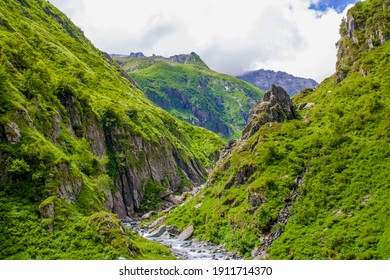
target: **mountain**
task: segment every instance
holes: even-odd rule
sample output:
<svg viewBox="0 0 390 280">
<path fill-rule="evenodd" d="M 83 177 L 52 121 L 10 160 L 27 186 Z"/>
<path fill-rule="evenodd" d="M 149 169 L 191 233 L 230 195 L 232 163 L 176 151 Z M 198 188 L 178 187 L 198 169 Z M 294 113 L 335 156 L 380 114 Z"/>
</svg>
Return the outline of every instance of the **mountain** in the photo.
<svg viewBox="0 0 390 280">
<path fill-rule="evenodd" d="M 118 55 L 112 55 L 113 59 L 124 69 L 155 105 L 162 107 L 173 115 L 191 124 L 203 127 L 221 135 L 226 138 L 239 138 L 242 128 L 246 125 L 249 111 L 264 93 L 255 87 L 234 77 L 218 73 L 209 69 L 197 54 L 193 52 L 189 54 L 174 55 L 168 58 L 154 55 L 146 58 L 142 53 L 132 53 L 128 56 Z"/>
<path fill-rule="evenodd" d="M 195 237 L 202 240 L 209 240 L 217 244 L 226 244 L 226 249 L 235 250 L 247 258 L 266 259 L 390 259 L 390 190 L 389 186 L 390 164 L 390 45 L 388 31 L 390 27 L 390 1 L 368 0 L 356 4 L 348 13 L 340 28 L 341 37 L 338 43 L 338 66 L 335 74 L 322 82 L 316 89 L 306 89 L 289 99 L 282 87 L 274 86 L 266 93 L 263 100 L 256 104 L 249 116 L 249 122 L 240 139 L 230 141 L 222 151 L 220 160 L 210 176 L 204 189 L 169 216 L 166 223 L 183 229 L 193 224 Z"/>
<path fill-rule="evenodd" d="M 255 71 L 250 71 L 236 77 L 242 80 L 250 83 L 254 85 L 258 88 L 262 90 L 268 90 L 271 86 L 273 84 L 283 87 L 291 97 L 296 94 L 301 90 L 308 88 L 315 88 L 318 84 L 315 80 L 306 78 L 296 77 L 290 74 L 284 72 L 260 69 Z"/>
<path fill-rule="evenodd" d="M 219 136 L 202 128 L 192 126 L 175 118 L 152 104 L 129 77 L 112 61 L 110 57 L 93 46 L 79 29 L 63 14 L 47 1 L 1 0 L 0 25 L 0 259 L 118 259 L 173 258 L 168 249 L 145 240 L 123 227 L 119 219 L 125 219 L 130 215 L 156 208 L 165 202 L 163 198 L 172 193 L 180 193 L 183 187 L 191 188 L 204 182 L 211 167 L 224 143 Z"/>
</svg>

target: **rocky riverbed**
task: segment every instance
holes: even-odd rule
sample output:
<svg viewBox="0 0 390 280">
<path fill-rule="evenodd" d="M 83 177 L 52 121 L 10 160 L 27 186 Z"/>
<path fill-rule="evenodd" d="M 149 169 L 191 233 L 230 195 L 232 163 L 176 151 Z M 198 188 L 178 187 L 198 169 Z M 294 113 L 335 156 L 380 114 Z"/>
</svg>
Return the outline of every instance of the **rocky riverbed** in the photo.
<svg viewBox="0 0 390 280">
<path fill-rule="evenodd" d="M 214 246 L 205 242 L 198 241 L 187 237 L 189 233 L 185 233 L 186 230 L 179 234 L 174 228 L 170 227 L 160 226 L 159 229 L 151 229 L 145 226 L 141 226 L 139 220 L 134 220 L 130 222 L 124 222 L 124 225 L 138 232 L 142 236 L 148 239 L 162 244 L 170 248 L 179 259 L 188 260 L 227 260 L 240 259 L 238 256 L 231 252 L 227 252 L 222 245 L 218 246 Z"/>
</svg>

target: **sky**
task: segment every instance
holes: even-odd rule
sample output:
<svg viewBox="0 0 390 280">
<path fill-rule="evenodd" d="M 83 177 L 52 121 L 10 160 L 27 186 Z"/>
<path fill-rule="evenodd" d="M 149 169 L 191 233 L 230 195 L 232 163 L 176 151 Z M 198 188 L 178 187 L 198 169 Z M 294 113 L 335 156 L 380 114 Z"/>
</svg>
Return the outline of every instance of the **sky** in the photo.
<svg viewBox="0 0 390 280">
<path fill-rule="evenodd" d="M 96 47 L 108 53 L 125 54 L 132 52 L 142 52 L 148 56 L 153 54 L 167 56 L 196 52 L 210 68 L 218 72 L 234 75 L 239 75 L 246 71 L 262 69 L 287 72 L 299 77 L 314 78 L 318 83 L 335 72 L 336 50 L 335 44 L 339 38 L 338 30 L 343 15 L 357 0 L 199 0 L 49 0 L 79 26 Z"/>
</svg>

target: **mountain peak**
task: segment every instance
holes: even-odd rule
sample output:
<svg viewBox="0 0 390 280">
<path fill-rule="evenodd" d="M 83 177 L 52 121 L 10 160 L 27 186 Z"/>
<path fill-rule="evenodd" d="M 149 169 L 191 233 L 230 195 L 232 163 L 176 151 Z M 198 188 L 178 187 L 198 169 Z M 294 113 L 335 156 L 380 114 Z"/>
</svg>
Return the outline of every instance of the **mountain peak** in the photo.
<svg viewBox="0 0 390 280">
<path fill-rule="evenodd" d="M 172 56 L 168 58 L 168 60 L 181 64 L 193 64 L 208 68 L 208 67 L 200 57 L 199 55 L 194 52 L 189 53 L 191 54 L 181 54 Z"/>
<path fill-rule="evenodd" d="M 132 58 L 145 58 L 146 56 L 141 52 L 135 52 L 137 53 L 131 52 L 129 56 L 127 57 Z"/>
<path fill-rule="evenodd" d="M 262 90 L 267 90 L 271 88 L 273 84 L 283 87 L 287 92 L 291 96 L 297 93 L 301 90 L 308 88 L 313 88 L 317 86 L 317 82 L 312 79 L 303 78 L 294 76 L 285 72 L 279 71 L 268 70 L 260 69 L 261 70 L 250 71 L 236 77 L 252 84 L 258 88 Z"/>
</svg>

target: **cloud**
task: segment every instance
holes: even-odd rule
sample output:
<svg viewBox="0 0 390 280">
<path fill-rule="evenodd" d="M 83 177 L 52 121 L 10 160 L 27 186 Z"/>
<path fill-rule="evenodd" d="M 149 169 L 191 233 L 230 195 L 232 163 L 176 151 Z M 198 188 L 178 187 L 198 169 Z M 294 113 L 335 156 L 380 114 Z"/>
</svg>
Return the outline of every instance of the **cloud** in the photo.
<svg viewBox="0 0 390 280">
<path fill-rule="evenodd" d="M 326 0 L 223 0 L 181 0 L 145 0 L 141 1 L 129 0 L 70 0 L 66 1 L 50 0 L 70 17 L 85 33 L 88 38 L 99 48 L 110 53 L 127 53 L 141 51 L 147 55 L 156 54 L 167 56 L 196 51 L 213 70 L 230 74 L 239 74 L 246 70 L 252 70 L 261 68 L 285 71 L 298 76 L 310 77 L 320 81 L 334 72 L 336 57 L 335 44 L 339 37 L 338 30 L 342 15 L 331 8 L 320 12 L 309 9 L 310 5 L 317 5 Z"/>
<path fill-rule="evenodd" d="M 244 38 L 241 40 L 237 40 L 221 37 L 209 43 L 211 44 L 202 50 L 202 57 L 216 70 L 236 75 L 240 74 L 246 69 L 254 68 L 260 62 L 266 63 L 275 60 L 282 60 L 287 58 L 293 56 L 296 51 L 305 46 L 306 42 L 300 33 L 297 26 L 294 22 L 283 16 L 280 10 L 275 7 L 267 7 L 258 15 L 258 19 L 254 21 L 253 25 L 246 27 Z"/>
</svg>

